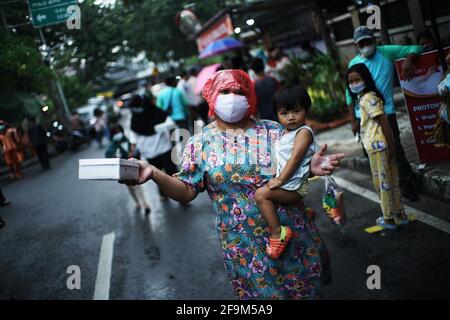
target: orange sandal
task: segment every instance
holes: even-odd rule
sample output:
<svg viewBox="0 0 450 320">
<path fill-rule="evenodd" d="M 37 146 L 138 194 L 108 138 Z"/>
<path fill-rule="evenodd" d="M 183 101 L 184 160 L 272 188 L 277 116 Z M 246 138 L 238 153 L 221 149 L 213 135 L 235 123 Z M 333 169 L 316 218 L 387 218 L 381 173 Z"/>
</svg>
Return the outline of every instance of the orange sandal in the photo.
<svg viewBox="0 0 450 320">
<path fill-rule="evenodd" d="M 281 226 L 281 234 L 279 239 L 275 239 L 271 237 L 269 239 L 269 243 L 266 248 L 266 252 L 270 258 L 275 259 L 276 259 L 281 256 L 281 255 L 284 251 L 288 243 L 292 236 L 292 232 L 290 228 L 286 226 Z"/>
</svg>

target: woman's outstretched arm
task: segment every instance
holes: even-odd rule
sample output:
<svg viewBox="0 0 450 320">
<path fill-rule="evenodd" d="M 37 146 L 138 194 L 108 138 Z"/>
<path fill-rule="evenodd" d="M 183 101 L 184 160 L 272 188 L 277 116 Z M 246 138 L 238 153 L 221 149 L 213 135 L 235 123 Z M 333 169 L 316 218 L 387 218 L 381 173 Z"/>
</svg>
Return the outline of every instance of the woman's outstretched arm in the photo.
<svg viewBox="0 0 450 320">
<path fill-rule="evenodd" d="M 187 203 L 195 199 L 198 193 L 186 184 L 180 180 L 176 178 L 169 175 L 144 161 L 138 160 L 140 166 L 139 173 L 139 177 L 137 181 L 118 181 L 121 183 L 131 186 L 145 183 L 150 180 L 153 180 L 159 187 L 162 192 L 170 198 L 181 203 Z"/>
</svg>

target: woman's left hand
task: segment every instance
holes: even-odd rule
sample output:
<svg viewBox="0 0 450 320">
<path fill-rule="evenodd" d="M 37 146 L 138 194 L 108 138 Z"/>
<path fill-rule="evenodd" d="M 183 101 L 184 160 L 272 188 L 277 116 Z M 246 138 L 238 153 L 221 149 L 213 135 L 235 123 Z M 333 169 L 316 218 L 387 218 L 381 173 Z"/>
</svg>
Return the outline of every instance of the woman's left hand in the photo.
<svg viewBox="0 0 450 320">
<path fill-rule="evenodd" d="M 327 148 L 326 144 L 321 146 L 319 151 L 314 154 L 311 160 L 310 168 L 312 174 L 318 176 L 331 175 L 334 171 L 340 164 L 340 160 L 345 157 L 345 154 L 335 154 L 324 156 L 324 154 Z"/>
</svg>

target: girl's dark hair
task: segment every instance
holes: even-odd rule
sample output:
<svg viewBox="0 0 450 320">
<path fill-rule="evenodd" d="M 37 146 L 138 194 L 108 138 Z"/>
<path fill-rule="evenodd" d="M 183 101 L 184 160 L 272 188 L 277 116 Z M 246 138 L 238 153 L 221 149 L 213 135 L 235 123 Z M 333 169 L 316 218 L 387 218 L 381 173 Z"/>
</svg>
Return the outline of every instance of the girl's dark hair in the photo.
<svg viewBox="0 0 450 320">
<path fill-rule="evenodd" d="M 378 89 L 371 75 L 369 70 L 365 64 L 361 63 L 352 66 L 347 70 L 346 77 L 346 82 L 347 88 L 351 96 L 354 103 L 358 103 L 358 96 L 350 90 L 348 78 L 350 73 L 354 72 L 359 74 L 363 80 L 365 84 L 365 88 L 362 94 L 369 92 L 374 92 L 382 101 L 384 105 L 385 101 L 384 97 Z"/>
<path fill-rule="evenodd" d="M 281 88 L 274 96 L 274 108 L 277 113 L 281 108 L 285 108 L 287 110 L 292 110 L 300 106 L 307 112 L 311 105 L 311 99 L 307 91 L 303 87 L 299 86 L 295 86 L 291 87 Z"/>
</svg>

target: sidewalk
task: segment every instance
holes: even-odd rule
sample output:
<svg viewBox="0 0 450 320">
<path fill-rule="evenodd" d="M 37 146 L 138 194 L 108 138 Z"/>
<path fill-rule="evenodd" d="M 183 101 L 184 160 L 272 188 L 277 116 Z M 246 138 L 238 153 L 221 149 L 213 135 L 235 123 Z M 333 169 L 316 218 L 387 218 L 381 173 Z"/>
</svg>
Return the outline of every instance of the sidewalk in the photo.
<svg viewBox="0 0 450 320">
<path fill-rule="evenodd" d="M 397 118 L 401 135 L 401 139 L 407 159 L 410 161 L 413 171 L 416 175 L 415 180 L 419 192 L 444 200 L 450 200 L 450 162 L 442 163 L 438 165 L 427 165 L 422 169 L 418 168 L 420 164 L 417 153 L 411 126 L 406 108 L 403 102 L 403 97 L 401 93 L 396 93 L 395 98 L 397 109 Z M 325 132 L 318 133 L 316 137 L 318 144 L 328 143 L 328 153 L 339 152 L 346 153 L 346 157 L 342 162 L 342 167 L 359 171 L 370 174 L 370 165 L 368 160 L 363 153 L 361 144 L 356 142 L 351 130 L 351 126 L 348 122 L 347 124 Z"/>
</svg>

